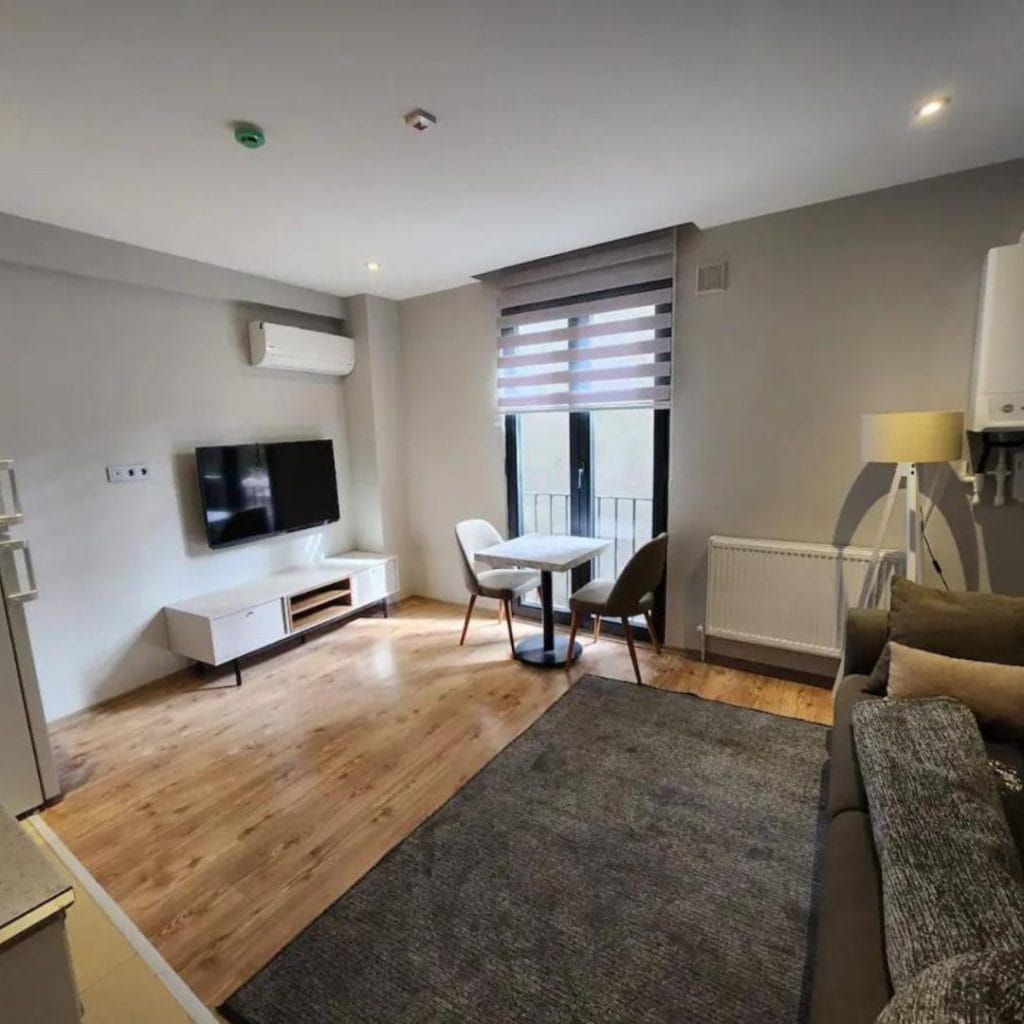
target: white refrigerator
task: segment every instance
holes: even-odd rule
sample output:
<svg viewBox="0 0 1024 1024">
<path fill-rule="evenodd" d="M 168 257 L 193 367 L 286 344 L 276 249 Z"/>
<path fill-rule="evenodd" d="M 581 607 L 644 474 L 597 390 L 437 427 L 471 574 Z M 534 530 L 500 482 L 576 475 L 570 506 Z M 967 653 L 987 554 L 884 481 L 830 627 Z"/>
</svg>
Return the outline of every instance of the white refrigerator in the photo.
<svg viewBox="0 0 1024 1024">
<path fill-rule="evenodd" d="M 14 462 L 0 459 L 0 801 L 12 814 L 21 815 L 58 797 L 60 791 L 42 707 L 25 606 L 38 596 L 29 543 L 14 534 L 25 518 L 19 500 Z"/>
</svg>

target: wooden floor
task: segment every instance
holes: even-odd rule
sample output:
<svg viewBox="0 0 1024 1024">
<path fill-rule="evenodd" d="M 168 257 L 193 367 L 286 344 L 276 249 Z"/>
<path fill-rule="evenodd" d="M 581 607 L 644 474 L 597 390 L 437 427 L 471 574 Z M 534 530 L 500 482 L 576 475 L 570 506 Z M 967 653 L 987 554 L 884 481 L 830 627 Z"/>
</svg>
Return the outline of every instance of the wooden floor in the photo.
<svg viewBox="0 0 1024 1024">
<path fill-rule="evenodd" d="M 362 619 L 249 666 L 240 690 L 230 676 L 204 684 L 187 672 L 56 724 L 52 732 L 66 795 L 44 818 L 196 992 L 211 1007 L 221 1002 L 567 690 L 570 677 L 563 671 L 531 669 L 510 659 L 505 629 L 488 609 L 477 611 L 464 649 L 457 646 L 462 608 L 413 598 L 388 619 Z M 831 719 L 829 691 L 697 662 L 677 653 L 642 650 L 641 663 L 648 684 L 824 724 Z M 632 680 L 629 656 L 622 642 L 602 638 L 573 666 L 572 680 L 587 672 Z M 537 629 L 516 621 L 517 636 Z"/>
</svg>

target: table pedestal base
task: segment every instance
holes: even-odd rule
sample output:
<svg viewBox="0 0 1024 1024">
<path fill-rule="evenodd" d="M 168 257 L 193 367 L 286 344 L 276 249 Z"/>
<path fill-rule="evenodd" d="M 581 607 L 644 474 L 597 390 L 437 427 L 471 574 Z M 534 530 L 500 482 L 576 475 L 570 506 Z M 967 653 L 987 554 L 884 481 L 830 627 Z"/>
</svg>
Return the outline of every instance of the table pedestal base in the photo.
<svg viewBox="0 0 1024 1024">
<path fill-rule="evenodd" d="M 515 654 L 516 659 L 529 664 L 542 667 L 564 667 L 568 660 L 569 647 L 567 638 L 560 636 L 554 638 L 551 647 L 546 647 L 543 637 L 533 636 L 516 643 Z M 582 645 L 576 641 L 573 645 L 573 659 L 578 658 L 582 653 Z"/>
</svg>

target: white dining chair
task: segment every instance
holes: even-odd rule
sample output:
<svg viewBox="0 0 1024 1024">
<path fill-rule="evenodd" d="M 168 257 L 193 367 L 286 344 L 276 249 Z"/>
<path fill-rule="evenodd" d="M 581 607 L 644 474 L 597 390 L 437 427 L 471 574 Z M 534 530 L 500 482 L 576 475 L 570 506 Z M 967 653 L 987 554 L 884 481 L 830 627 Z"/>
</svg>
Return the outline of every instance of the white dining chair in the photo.
<svg viewBox="0 0 1024 1024">
<path fill-rule="evenodd" d="M 475 553 L 501 542 L 503 538 L 493 525 L 483 519 L 470 519 L 458 523 L 454 529 L 460 555 L 464 579 L 469 595 L 469 600 L 459 646 L 464 644 L 473 610 L 477 597 L 495 598 L 500 602 L 499 611 L 503 609 L 507 624 L 510 644 L 515 654 L 515 644 L 512 627 L 511 601 L 540 586 L 540 575 L 533 570 L 519 569 L 476 569 Z"/>
</svg>

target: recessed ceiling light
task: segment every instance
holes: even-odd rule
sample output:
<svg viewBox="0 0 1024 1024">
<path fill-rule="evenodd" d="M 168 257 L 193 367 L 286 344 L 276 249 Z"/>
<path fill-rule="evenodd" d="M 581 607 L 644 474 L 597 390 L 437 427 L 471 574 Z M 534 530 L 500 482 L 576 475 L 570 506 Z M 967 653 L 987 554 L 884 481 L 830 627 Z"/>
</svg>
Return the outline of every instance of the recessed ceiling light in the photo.
<svg viewBox="0 0 1024 1024">
<path fill-rule="evenodd" d="M 917 119 L 927 120 L 935 117 L 944 111 L 951 102 L 949 96 L 937 97 L 930 99 L 917 108 L 915 112 Z"/>
<path fill-rule="evenodd" d="M 381 266 L 378 262 L 372 261 L 368 261 L 365 265 L 366 269 L 371 272 L 376 272 L 380 270 Z"/>
</svg>

